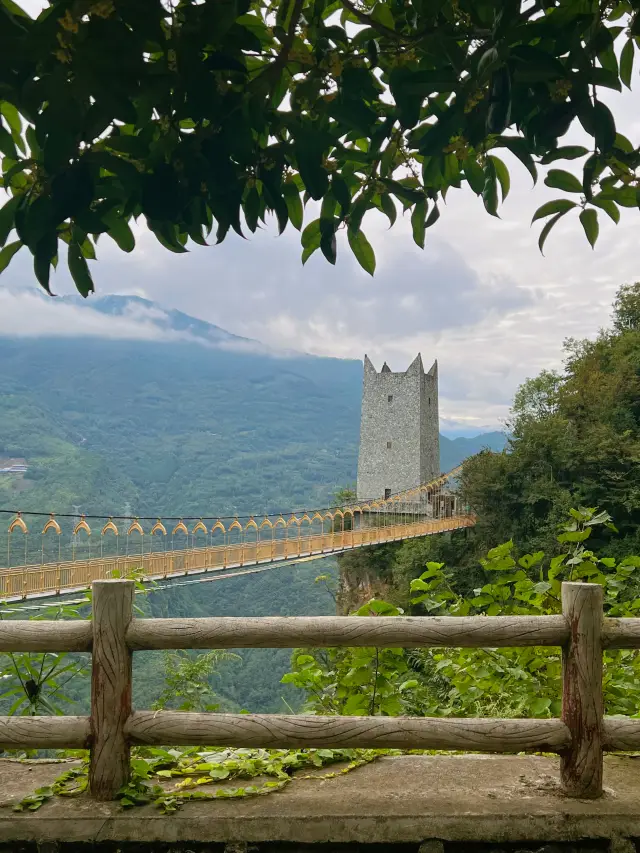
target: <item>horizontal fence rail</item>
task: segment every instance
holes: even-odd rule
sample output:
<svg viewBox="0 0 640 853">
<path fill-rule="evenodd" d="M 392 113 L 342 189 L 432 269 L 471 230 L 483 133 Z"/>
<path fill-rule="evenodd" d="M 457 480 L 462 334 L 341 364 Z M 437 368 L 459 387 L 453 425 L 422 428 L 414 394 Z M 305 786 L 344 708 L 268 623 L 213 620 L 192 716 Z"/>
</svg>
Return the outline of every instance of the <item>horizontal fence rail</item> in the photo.
<svg viewBox="0 0 640 853">
<path fill-rule="evenodd" d="M 558 616 L 435 617 L 238 617 L 183 619 L 176 618 L 133 620 L 127 632 L 127 643 L 132 650 L 239 648 L 279 648 L 348 646 L 355 647 L 497 647 L 520 646 L 561 646 L 569 639 L 569 630 L 566 618 Z"/>
<path fill-rule="evenodd" d="M 391 717 L 347 717 L 295 715 L 233 715 L 209 713 L 166 712 L 134 712 L 127 725 L 127 731 L 133 743 L 152 745 L 174 744 L 191 745 L 195 742 L 212 746 L 256 747 L 271 748 L 304 747 L 382 748 L 464 750 L 484 750 L 496 752 L 517 752 L 531 750 L 559 751 L 571 745 L 570 731 L 560 720 L 456 719 Z"/>
<path fill-rule="evenodd" d="M 0 747 L 5 749 L 86 748 L 90 750 L 89 792 L 97 800 L 110 800 L 129 779 L 131 745 L 188 745 L 278 748 L 346 747 L 461 750 L 507 753 L 547 751 L 560 755 L 562 788 L 568 796 L 594 798 L 602 794 L 603 751 L 640 749 L 640 719 L 603 717 L 602 652 L 604 648 L 640 649 L 640 619 L 604 619 L 601 586 L 570 582 L 562 585 L 562 616 L 464 617 L 291 617 L 172 619 L 133 619 L 133 581 L 104 580 L 93 582 L 93 617 L 91 621 L 13 621 L 0 623 L 0 651 L 92 652 L 91 716 L 84 717 L 0 717 Z M 561 719 L 453 719 L 406 717 L 345 717 L 133 711 L 132 704 L 132 652 L 147 649 L 356 646 L 401 647 L 486 647 L 560 646 L 563 659 L 563 695 Z"/>
</svg>

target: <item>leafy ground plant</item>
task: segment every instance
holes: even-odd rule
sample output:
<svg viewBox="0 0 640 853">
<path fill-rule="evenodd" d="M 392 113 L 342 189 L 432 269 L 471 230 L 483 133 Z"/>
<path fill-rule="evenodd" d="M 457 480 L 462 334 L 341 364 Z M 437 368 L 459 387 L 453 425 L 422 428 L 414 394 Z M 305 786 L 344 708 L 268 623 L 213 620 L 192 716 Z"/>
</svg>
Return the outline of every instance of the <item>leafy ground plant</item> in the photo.
<svg viewBox="0 0 640 853">
<path fill-rule="evenodd" d="M 205 748 L 172 749 L 140 748 L 134 750 L 131 766 L 131 781 L 118 792 L 117 800 L 124 809 L 151 804 L 165 814 L 175 812 L 187 801 L 247 797 L 272 793 L 299 779 L 327 779 L 346 773 L 372 761 L 382 754 L 391 754 L 388 750 L 325 749 L 281 750 Z M 65 771 L 51 786 L 39 788 L 14 806 L 14 811 L 35 811 L 55 796 L 77 796 L 86 791 L 88 782 L 88 760 L 80 767 Z M 341 768 L 324 774 L 317 771 L 341 763 Z M 238 780 L 242 784 L 217 787 L 210 787 Z M 165 784 L 175 779 L 170 788 Z"/>
</svg>

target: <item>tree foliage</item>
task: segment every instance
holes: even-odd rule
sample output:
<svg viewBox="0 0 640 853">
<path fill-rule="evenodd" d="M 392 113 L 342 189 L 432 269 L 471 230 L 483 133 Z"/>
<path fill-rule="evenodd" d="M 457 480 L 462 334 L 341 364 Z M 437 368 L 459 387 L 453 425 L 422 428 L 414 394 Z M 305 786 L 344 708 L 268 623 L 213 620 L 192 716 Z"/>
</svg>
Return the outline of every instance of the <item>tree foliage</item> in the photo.
<svg viewBox="0 0 640 853">
<path fill-rule="evenodd" d="M 3 185 L 11 196 L 0 212 L 0 272 L 24 245 L 31 252 L 37 281 L 49 291 L 51 270 L 63 250 L 78 291 L 85 296 L 94 289 L 90 269 L 98 236 L 105 233 L 126 253 L 136 245 L 130 222 L 142 217 L 165 249 L 184 253 L 190 241 L 204 245 L 212 229 L 218 243 L 232 230 L 243 236 L 274 213 L 281 233 L 289 223 L 302 232 L 303 262 L 318 250 L 335 264 L 338 230 L 346 230 L 349 246 L 364 269 L 373 274 L 376 257 L 360 226 L 367 210 L 378 209 L 394 223 L 398 206 L 410 212 L 414 240 L 424 246 L 426 230 L 438 220 L 449 189 L 468 185 L 494 217 L 510 189 L 510 175 L 502 154 L 513 153 L 536 181 L 538 164 L 553 164 L 545 183 L 569 195 L 542 205 L 533 219 L 546 219 L 539 241 L 541 250 L 552 226 L 568 213 L 576 213 L 588 239 L 594 245 L 601 211 L 617 222 L 621 207 L 637 207 L 639 150 L 616 130 L 615 118 L 602 99 L 602 91 L 630 86 L 640 25 L 637 2 L 584 0 L 437 0 L 55 0 L 33 21 L 14 0 L 0 0 L 0 144 Z M 558 144 L 577 120 L 589 139 L 588 147 Z M 582 157 L 581 178 L 560 167 Z M 316 202 L 305 221 L 306 202 Z"/>
<path fill-rule="evenodd" d="M 637 282 L 631 285 L 625 285 L 620 288 L 618 292 L 614 303 L 613 320 L 613 326 L 616 332 L 621 333 L 629 330 L 640 331 L 640 283 Z"/>
<path fill-rule="evenodd" d="M 476 535 L 478 547 L 487 547 L 495 536 L 520 542 L 525 548 L 552 550 L 556 526 L 572 505 L 602 506 L 615 518 L 623 538 L 612 538 L 608 532 L 599 535 L 598 547 L 618 552 L 621 548 L 636 549 L 638 542 L 640 495 L 639 465 L 640 451 L 640 330 L 636 323 L 640 284 L 620 288 L 614 305 L 613 330 L 603 330 L 595 340 L 568 340 L 565 344 L 565 369 L 561 375 L 545 372 L 525 382 L 516 395 L 509 425 L 511 436 L 507 450 L 503 454 L 484 453 L 465 461 L 461 480 L 467 498 L 479 514 Z"/>
<path fill-rule="evenodd" d="M 626 556 L 619 559 L 598 556 L 589 545 L 593 531 L 603 527 L 615 529 L 608 513 L 591 508 L 571 509 L 557 536 L 560 553 L 552 557 L 541 551 L 519 555 L 512 540 L 493 548 L 480 561 L 485 580 L 469 596 L 461 595 L 454 572 L 445 570 L 443 563 L 429 563 L 425 572 L 411 584 L 414 604 L 430 615 L 540 615 L 561 613 L 561 585 L 563 581 L 578 581 L 601 584 L 604 589 L 604 612 L 611 617 L 634 617 L 640 607 L 637 571 L 640 561 L 638 556 Z M 508 649 L 459 649 L 429 650 L 413 654 L 412 660 L 424 683 L 419 707 L 423 713 L 471 716 L 559 716 L 562 690 L 561 657 L 557 649 L 531 647 Z M 637 652 L 624 650 L 604 653 L 604 694 L 606 714 L 636 715 L 640 700 L 640 657 Z"/>
<path fill-rule="evenodd" d="M 308 709 L 320 714 L 377 715 L 541 717 L 559 716 L 561 701 L 561 656 L 558 649 L 535 647 L 503 649 L 465 649 L 455 648 L 412 650 L 364 648 L 299 651 L 293 654 L 292 670 L 283 680 L 306 691 Z M 410 582 L 412 612 L 431 616 L 508 615 L 540 615 L 561 613 L 561 582 L 581 581 L 603 585 L 605 613 L 613 617 L 635 616 L 640 608 L 640 590 L 637 579 L 640 556 L 600 557 L 591 547 L 590 540 L 595 530 L 614 527 L 607 512 L 581 506 L 571 510 L 556 535 L 557 554 L 524 553 L 511 540 L 491 548 L 480 560 L 478 587 L 467 592 L 463 575 L 455 565 L 448 569 L 443 562 L 429 561 L 419 577 Z M 605 652 L 604 696 L 607 714 L 635 715 L 640 701 L 640 655 L 633 650 Z M 358 609 L 354 615 L 400 615 L 403 611 L 382 600 L 372 600 Z"/>
</svg>

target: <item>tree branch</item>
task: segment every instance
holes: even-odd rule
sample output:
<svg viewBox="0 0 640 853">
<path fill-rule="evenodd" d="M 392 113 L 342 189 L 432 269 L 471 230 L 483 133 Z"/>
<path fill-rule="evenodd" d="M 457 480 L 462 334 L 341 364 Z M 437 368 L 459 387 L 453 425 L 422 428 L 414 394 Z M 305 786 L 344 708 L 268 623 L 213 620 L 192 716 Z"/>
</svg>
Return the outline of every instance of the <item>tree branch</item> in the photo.
<svg viewBox="0 0 640 853">
<path fill-rule="evenodd" d="M 270 67 L 273 72 L 281 70 L 286 65 L 293 42 L 295 38 L 297 26 L 301 17 L 304 0 L 294 0 L 294 6 L 286 35 L 284 39 L 280 50 L 274 62 Z"/>
</svg>

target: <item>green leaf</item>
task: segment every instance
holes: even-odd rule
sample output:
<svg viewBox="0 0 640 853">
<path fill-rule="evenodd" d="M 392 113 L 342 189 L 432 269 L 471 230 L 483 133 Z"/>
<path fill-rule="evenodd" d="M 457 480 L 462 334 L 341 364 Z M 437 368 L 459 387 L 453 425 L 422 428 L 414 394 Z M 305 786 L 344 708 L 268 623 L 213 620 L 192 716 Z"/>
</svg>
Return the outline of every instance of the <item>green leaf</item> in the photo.
<svg viewBox="0 0 640 853">
<path fill-rule="evenodd" d="M 251 186 L 248 190 L 243 202 L 243 209 L 247 226 L 252 233 L 256 232 L 261 206 L 260 196 L 255 186 Z M 287 193 L 284 192 L 285 202 L 287 201 Z"/>
<path fill-rule="evenodd" d="M 594 106 L 595 138 L 600 149 L 604 152 L 608 152 L 614 147 L 616 139 L 616 127 L 614 118 L 609 108 L 602 101 L 597 101 Z"/>
<path fill-rule="evenodd" d="M 19 156 L 15 146 L 15 144 L 11 135 L 5 128 L 0 125 L 0 152 L 6 156 L 11 158 L 17 160 Z"/>
<path fill-rule="evenodd" d="M 0 209 L 0 247 L 4 245 L 10 233 L 14 226 L 14 219 L 15 213 L 23 197 L 19 194 L 9 199 Z"/>
<path fill-rule="evenodd" d="M 582 190 L 582 185 L 578 178 L 565 170 L 555 169 L 551 169 L 545 179 L 545 184 L 550 187 L 559 189 L 570 192 L 576 192 L 580 193 Z"/>
<path fill-rule="evenodd" d="M 425 226 L 427 210 L 427 202 L 423 200 L 415 203 L 411 218 L 412 231 L 414 241 L 420 248 L 424 248 L 425 236 Z"/>
<path fill-rule="evenodd" d="M 576 145 L 565 146 L 554 149 L 543 156 L 540 162 L 545 165 L 560 159 L 571 160 L 587 155 L 590 152 L 585 147 Z"/>
<path fill-rule="evenodd" d="M 13 257 L 23 245 L 22 241 L 18 240 L 6 245 L 0 252 L 0 272 L 4 271 L 8 266 Z"/>
<path fill-rule="evenodd" d="M 614 147 L 625 153 L 630 154 L 634 152 L 634 147 L 630 140 L 621 133 L 617 133 L 615 142 Z"/>
<path fill-rule="evenodd" d="M 343 710 L 344 715 L 365 715 L 368 709 L 368 699 L 366 695 L 357 693 L 352 693 L 345 703 Z"/>
<path fill-rule="evenodd" d="M 351 194 L 346 181 L 339 175 L 333 175 L 331 183 L 331 190 L 335 198 L 341 207 L 342 217 L 346 216 L 351 206 Z"/>
<path fill-rule="evenodd" d="M 320 248 L 324 256 L 333 265 L 335 265 L 337 256 L 337 244 L 335 232 L 336 222 L 332 219 L 330 220 L 320 217 Z"/>
<path fill-rule="evenodd" d="M 541 232 L 538 242 L 540 251 L 543 255 L 543 248 L 547 238 L 551 230 L 559 220 L 559 219 L 565 215 L 567 211 L 566 210 L 558 213 L 549 220 L 548 220 Z"/>
<path fill-rule="evenodd" d="M 485 178 L 482 168 L 473 155 L 468 155 L 462 163 L 465 177 L 470 187 L 476 195 L 480 195 L 484 188 Z"/>
<path fill-rule="evenodd" d="M 22 135 L 22 121 L 19 113 L 16 107 L 7 101 L 0 101 L 0 112 L 7 122 L 10 128 L 12 137 L 15 144 L 22 153 L 26 153 L 26 147 Z"/>
<path fill-rule="evenodd" d="M 509 150 L 520 160 L 530 173 L 534 184 L 537 182 L 537 168 L 525 139 L 513 136 L 501 136 L 496 141 L 496 146 L 505 147 Z"/>
<path fill-rule="evenodd" d="M 426 228 L 428 228 L 435 224 L 440 217 L 440 212 L 436 203 L 428 215 L 426 222 Z"/>
<path fill-rule="evenodd" d="M 56 255 L 58 238 L 56 232 L 50 232 L 40 239 L 35 246 L 34 253 L 34 271 L 37 279 L 41 286 L 51 295 L 49 283 L 51 268 L 53 262 Z"/>
<path fill-rule="evenodd" d="M 579 114 L 580 121 L 587 133 L 593 136 L 600 151 L 607 154 L 614 146 L 616 138 L 616 132 L 615 121 L 611 112 L 607 106 L 601 101 L 597 101 L 594 105 L 588 100 L 581 108 Z"/>
<path fill-rule="evenodd" d="M 572 208 L 577 206 L 577 203 L 566 199 L 558 199 L 547 202 L 537 209 L 532 219 L 532 223 L 551 214 L 561 213 L 565 213 Z"/>
<path fill-rule="evenodd" d="M 557 540 L 562 543 L 565 542 L 582 542 L 588 539 L 592 531 L 593 530 L 589 527 L 582 531 L 571 531 L 558 535 Z"/>
<path fill-rule="evenodd" d="M 318 144 L 314 144 L 309 134 L 304 133 L 296 143 L 296 155 L 300 175 L 309 194 L 315 200 L 322 200 L 329 187 L 329 174 L 322 164 L 322 152 Z"/>
<path fill-rule="evenodd" d="M 318 218 L 307 225 L 302 233 L 301 240 L 303 249 L 302 258 L 303 266 L 308 259 L 320 246 L 321 235 L 320 228 L 320 219 Z"/>
<path fill-rule="evenodd" d="M 593 250 L 599 233 L 599 226 L 598 222 L 597 211 L 592 208 L 583 210 L 580 214 L 580 220 L 588 240 Z"/>
<path fill-rule="evenodd" d="M 356 233 L 350 229 L 348 231 L 348 242 L 353 252 L 361 267 L 373 277 L 376 265 L 375 254 L 369 242 L 363 232 L 359 229 Z"/>
<path fill-rule="evenodd" d="M 179 240 L 177 226 L 167 221 L 152 220 L 147 217 L 147 222 L 148 226 L 155 236 L 158 241 L 167 249 L 175 253 L 185 253 L 188 251 Z M 218 235 L 218 243 L 221 239 Z M 220 234 L 220 227 L 217 232 Z"/>
<path fill-rule="evenodd" d="M 494 165 L 496 174 L 501 187 L 502 197 L 503 202 L 507 198 L 510 188 L 510 176 L 507 168 L 503 161 L 493 155 L 489 155 Z"/>
<path fill-rule="evenodd" d="M 491 47 L 483 53 L 478 62 L 477 71 L 479 77 L 488 78 L 495 68 L 497 68 L 501 61 L 497 48 Z"/>
<path fill-rule="evenodd" d="M 1 0 L 0 5 L 4 6 L 11 14 L 31 20 L 31 16 L 23 9 L 13 0 Z"/>
<path fill-rule="evenodd" d="M 617 206 L 613 200 L 606 199 L 602 199 L 597 196 L 590 200 L 592 204 L 597 206 L 606 212 L 609 217 L 617 224 L 620 219 L 620 212 Z"/>
<path fill-rule="evenodd" d="M 103 216 L 103 220 L 108 226 L 108 234 L 116 243 L 120 249 L 128 253 L 132 251 L 135 247 L 135 239 L 132 231 L 125 219 L 114 210 Z"/>
<path fill-rule="evenodd" d="M 498 205 L 498 192 L 497 188 L 498 184 L 495 165 L 492 159 L 488 158 L 485 162 L 484 171 L 485 181 L 482 196 L 485 208 L 492 216 L 498 217 L 497 209 Z"/>
<path fill-rule="evenodd" d="M 590 201 L 593 196 L 593 187 L 598 177 L 600 176 L 606 165 L 605 158 L 598 154 L 592 154 L 586 161 L 583 169 L 582 190 L 586 200 Z"/>
<path fill-rule="evenodd" d="M 486 127 L 487 132 L 491 134 L 500 134 L 508 127 L 511 121 L 511 74 L 508 66 L 504 65 L 496 70 L 492 76 L 490 87 L 489 109 L 487 114 Z"/>
<path fill-rule="evenodd" d="M 389 227 L 392 227 L 396 220 L 397 216 L 397 208 L 391 196 L 387 193 L 382 193 L 380 200 L 380 206 L 382 210 L 386 215 L 390 223 Z"/>
<path fill-rule="evenodd" d="M 620 57 L 620 77 L 625 86 L 630 89 L 633 69 L 634 57 L 634 42 L 633 38 L 629 38 L 626 42 L 622 50 Z"/>
<path fill-rule="evenodd" d="M 371 13 L 371 19 L 391 30 L 395 30 L 395 21 L 388 4 L 386 0 L 382 0 L 376 4 Z"/>
<path fill-rule="evenodd" d="M 551 700 L 548 698 L 539 697 L 534 700 L 529 706 L 531 714 L 535 716 L 539 716 L 545 713 L 548 709 L 551 704 Z"/>
<path fill-rule="evenodd" d="M 82 253 L 80 246 L 73 242 L 69 244 L 68 253 L 68 267 L 77 289 L 80 294 L 85 298 L 91 293 L 95 291 L 93 282 L 86 259 Z"/>
<path fill-rule="evenodd" d="M 283 195 L 287 208 L 290 221 L 297 230 L 301 230 L 303 222 L 303 208 L 299 190 L 293 182 L 285 182 L 282 188 Z"/>
</svg>

